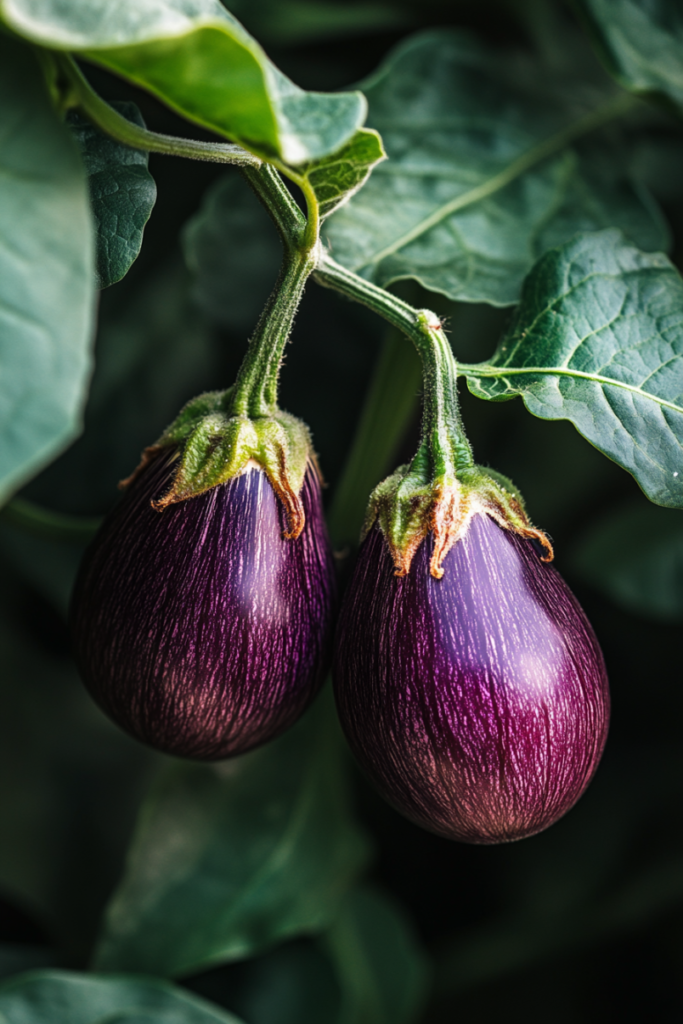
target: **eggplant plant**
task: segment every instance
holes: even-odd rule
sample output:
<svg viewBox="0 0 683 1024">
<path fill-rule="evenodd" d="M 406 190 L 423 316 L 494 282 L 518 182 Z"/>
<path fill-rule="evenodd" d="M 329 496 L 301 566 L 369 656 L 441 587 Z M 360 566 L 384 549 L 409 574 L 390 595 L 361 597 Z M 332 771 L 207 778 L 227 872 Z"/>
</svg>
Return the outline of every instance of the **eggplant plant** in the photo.
<svg viewBox="0 0 683 1024">
<path fill-rule="evenodd" d="M 487 0 L 478 11 L 465 4 L 315 0 L 0 0 L 0 563 L 0 641 L 7 663 L 0 762 L 0 1018 L 30 1024 L 136 1020 L 236 1024 L 437 1024 L 459 1014 L 541 1021 L 567 983 L 546 968 L 646 928 L 683 895 L 683 836 L 672 809 L 680 795 L 674 629 L 683 618 L 683 283 L 678 267 L 683 216 L 683 16 L 675 0 Z M 573 1001 L 575 1018 L 589 1021 L 590 984 Z M 537 1012 L 515 990 L 546 991 Z"/>
</svg>

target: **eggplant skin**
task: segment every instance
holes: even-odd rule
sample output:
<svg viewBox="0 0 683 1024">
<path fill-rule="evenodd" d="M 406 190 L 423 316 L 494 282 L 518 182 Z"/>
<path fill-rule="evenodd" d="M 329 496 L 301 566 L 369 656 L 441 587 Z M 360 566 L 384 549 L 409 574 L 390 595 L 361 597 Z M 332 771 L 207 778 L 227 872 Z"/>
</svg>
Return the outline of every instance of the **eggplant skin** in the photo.
<svg viewBox="0 0 683 1024">
<path fill-rule="evenodd" d="M 356 758 L 388 802 L 415 823 L 444 837 L 470 843 L 491 844 L 515 840 L 537 833 L 558 820 L 581 797 L 596 769 L 607 737 L 610 703 L 607 675 L 599 644 L 578 602 L 556 569 L 541 562 L 533 543 L 501 528 L 488 515 L 475 515 L 467 533 L 445 557 L 441 581 L 430 576 L 431 536 L 420 545 L 408 576 L 396 578 L 388 547 L 377 526 L 370 531 L 361 549 L 338 622 L 333 673 L 335 695 L 342 726 Z"/>
<path fill-rule="evenodd" d="M 256 467 L 211 490 L 158 512 L 149 505 L 167 491 L 177 463 L 163 453 L 130 485 L 122 501 L 106 519 L 85 556 L 72 598 L 71 623 L 75 658 L 86 687 L 103 710 L 128 733 L 160 751 L 197 760 L 214 760 L 241 754 L 281 734 L 295 722 L 316 695 L 329 665 L 335 598 L 334 562 L 323 516 L 319 481 L 313 467 L 307 468 L 302 494 L 306 523 L 299 539 L 284 540 L 285 515 L 264 472 Z"/>
</svg>

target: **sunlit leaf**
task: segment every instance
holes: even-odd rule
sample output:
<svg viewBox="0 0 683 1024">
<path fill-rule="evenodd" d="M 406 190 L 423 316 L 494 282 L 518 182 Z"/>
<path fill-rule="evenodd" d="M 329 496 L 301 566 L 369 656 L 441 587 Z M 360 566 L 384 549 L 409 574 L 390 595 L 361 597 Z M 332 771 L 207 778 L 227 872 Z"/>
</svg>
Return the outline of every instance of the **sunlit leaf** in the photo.
<svg viewBox="0 0 683 1024">
<path fill-rule="evenodd" d="M 647 250 L 667 248 L 669 237 L 657 208 L 646 192 L 635 187 L 624 175 L 610 142 L 610 160 L 594 138 L 576 147 L 572 139 L 624 112 L 631 97 L 608 98 L 599 109 L 582 101 L 581 90 L 554 81 L 543 67 L 517 55 L 489 48 L 462 32 L 425 32 L 400 45 L 364 87 L 369 103 L 369 124 L 380 131 L 389 159 L 377 167 L 367 185 L 327 223 L 325 231 L 334 259 L 380 285 L 408 277 L 455 299 L 503 306 L 517 301 L 523 278 L 539 255 L 580 231 L 619 226 L 634 243 Z"/>
<path fill-rule="evenodd" d="M 366 129 L 360 129 L 346 146 L 331 156 L 319 161 L 304 173 L 316 196 L 322 218 L 327 216 L 349 200 L 367 180 L 373 168 L 385 158 L 381 139 L 377 132 Z"/>
<path fill-rule="evenodd" d="M 176 764 L 162 777 L 143 808 L 123 881 L 110 904 L 96 962 L 100 969 L 135 969 L 167 976 L 185 975 L 211 965 L 254 954 L 289 936 L 313 933 L 327 927 L 334 919 L 347 890 L 367 856 L 367 845 L 350 815 L 343 773 L 343 754 L 328 694 L 284 737 L 251 754 L 213 766 Z"/>
<path fill-rule="evenodd" d="M 123 278 L 139 254 L 145 226 L 151 214 L 156 198 L 156 185 L 147 168 L 149 154 L 119 144 L 102 133 L 87 120 L 74 112 L 69 117 L 70 126 L 79 144 L 86 168 L 96 231 L 96 265 L 99 288 L 105 288 Z M 144 120 L 134 103 L 113 103 L 115 109 L 130 120 L 144 128 Z"/>
<path fill-rule="evenodd" d="M 664 254 L 645 254 L 629 245 L 618 231 L 608 231 L 580 236 L 541 258 L 524 283 L 521 301 L 510 328 L 489 363 L 463 367 L 471 392 L 482 398 L 502 400 L 521 395 L 528 410 L 543 419 L 569 419 L 592 444 L 630 472 L 651 500 L 664 506 L 683 507 L 683 279 Z"/>
<path fill-rule="evenodd" d="M 360 93 L 324 94 L 300 90 L 269 61 L 260 46 L 217 0 L 105 0 L 0 0 L 0 16 L 14 31 L 44 46 L 72 51 L 119 74 L 153 93 L 178 113 L 267 158 L 279 158 L 287 164 L 298 165 L 327 156 L 346 144 L 363 122 L 367 104 Z"/>
<path fill-rule="evenodd" d="M 3 34 L 0 38 L 0 308 L 0 482 L 0 503 L 78 434 L 91 366 L 91 341 L 94 291 L 93 242 L 86 179 L 76 145 L 50 105 L 39 65 L 27 47 Z"/>
</svg>

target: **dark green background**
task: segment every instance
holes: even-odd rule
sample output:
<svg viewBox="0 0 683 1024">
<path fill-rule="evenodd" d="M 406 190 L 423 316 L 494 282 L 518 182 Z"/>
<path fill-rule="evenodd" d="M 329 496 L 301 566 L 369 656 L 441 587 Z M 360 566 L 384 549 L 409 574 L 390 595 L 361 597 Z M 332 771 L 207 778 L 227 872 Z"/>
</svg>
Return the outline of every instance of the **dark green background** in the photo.
<svg viewBox="0 0 683 1024">
<path fill-rule="evenodd" d="M 550 831 L 517 845 L 490 848 L 467 847 L 432 836 L 397 816 L 356 773 L 353 787 L 357 810 L 378 851 L 369 876 L 402 903 L 434 961 L 434 986 L 423 1020 L 572 1024 L 624 1020 L 675 1021 L 683 1011 L 683 895 L 681 623 L 683 619 L 683 558 L 678 523 L 672 526 L 671 553 L 661 559 L 672 578 L 670 603 L 629 600 L 627 555 L 667 529 L 676 512 L 650 507 L 631 477 L 593 450 L 568 423 L 532 419 L 520 402 L 483 403 L 461 388 L 464 419 L 478 460 L 510 476 L 524 493 L 532 518 L 554 537 L 558 567 L 578 593 L 603 646 L 612 685 L 613 720 L 606 752 L 595 781 L 578 806 Z M 23 965 L 85 967 L 104 902 L 117 881 L 140 796 L 161 760 L 117 733 L 88 701 L 71 666 L 64 608 L 80 550 L 29 538 L 0 523 L 0 645 L 3 668 L 0 696 L 0 876 L 13 881 L 0 896 L 0 969 L 9 974 Z M 116 501 L 116 481 L 132 469 L 139 455 L 193 393 L 230 384 L 246 344 L 248 311 L 218 322 L 202 306 L 182 259 L 180 231 L 225 169 L 152 155 L 149 163 L 159 191 L 140 257 L 125 280 L 101 294 L 97 368 L 83 438 L 25 489 L 24 495 L 60 511 L 100 515 Z M 562 4 L 399 0 L 341 30 L 321 0 L 319 20 L 284 16 L 276 1 L 230 5 L 265 47 L 274 62 L 304 88 L 343 88 L 367 75 L 398 40 L 416 28 L 449 24 L 471 28 L 496 43 L 563 49 L 574 30 L 572 16 Z M 385 329 L 373 315 L 310 284 L 282 373 L 281 405 L 310 423 L 332 498 Z M 298 938 L 252 960 L 188 979 L 190 987 L 242 1015 L 249 1024 L 328 1024 L 339 996 L 327 960 L 314 940 Z M 680 261 L 683 224 L 683 187 L 669 172 L 681 145 L 680 122 L 664 117 L 644 132 L 635 163 L 661 203 L 674 233 L 673 259 Z M 510 311 L 448 303 L 444 298 L 412 292 L 411 300 L 447 315 L 455 354 L 467 362 L 487 358 L 510 318 Z M 189 134 L 188 127 L 149 97 L 95 70 L 90 79 L 107 99 L 136 101 L 148 125 L 159 131 Z M 644 510 L 621 546 L 621 561 L 593 531 L 610 530 L 629 507 Z M 418 428 L 416 416 L 404 438 L 397 460 L 412 455 Z M 245 295 L 256 311 L 263 295 Z M 605 545 L 605 573 L 595 571 Z M 263 262 L 274 259 L 266 243 Z M 649 585 L 659 593 L 656 573 Z"/>
</svg>

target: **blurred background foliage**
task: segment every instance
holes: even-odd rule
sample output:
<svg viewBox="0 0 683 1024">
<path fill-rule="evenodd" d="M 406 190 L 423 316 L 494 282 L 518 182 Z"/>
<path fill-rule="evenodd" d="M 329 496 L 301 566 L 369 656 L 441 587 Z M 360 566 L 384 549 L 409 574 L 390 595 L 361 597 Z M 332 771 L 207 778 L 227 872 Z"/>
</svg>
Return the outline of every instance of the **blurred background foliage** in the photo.
<svg viewBox="0 0 683 1024">
<path fill-rule="evenodd" d="M 554 537 L 558 566 L 582 601 L 604 649 L 613 691 L 612 734 L 595 781 L 577 807 L 550 831 L 517 845 L 483 848 L 453 844 L 416 828 L 383 803 L 347 759 L 323 698 L 293 733 L 236 766 L 254 798 L 227 807 L 232 768 L 193 767 L 184 774 L 185 795 L 171 788 L 179 765 L 134 743 L 112 726 L 85 695 L 71 662 L 65 612 L 82 545 L 24 533 L 6 517 L 0 520 L 0 703 L 0 974 L 36 966 L 86 967 L 91 958 L 105 906 L 119 884 L 140 801 L 149 792 L 125 874 L 107 913 L 110 928 L 99 949 L 100 964 L 130 969 L 130 943 L 117 953 L 115 936 L 124 933 L 143 950 L 143 969 L 170 976 L 252 1024 L 440 1024 L 457 1019 L 531 1024 L 678 1019 L 683 1011 L 683 763 L 680 635 L 683 621 L 683 525 L 679 512 L 650 505 L 631 477 L 592 449 L 568 423 L 536 421 L 518 402 L 482 403 L 462 388 L 463 415 L 478 460 L 510 476 L 525 495 L 532 517 Z M 83 434 L 75 444 L 24 489 L 23 496 L 62 513 L 100 516 L 117 500 L 116 486 L 187 398 L 231 383 L 260 309 L 278 270 L 278 237 L 236 170 L 154 156 L 148 162 L 159 192 L 139 258 L 125 279 L 101 293 L 95 369 Z M 549 0 L 346 0 L 233 0 L 228 7 L 264 45 L 272 61 L 304 88 L 334 90 L 362 80 L 405 35 L 424 27 L 459 26 L 594 82 L 604 75 L 569 6 Z M 282 373 L 281 405 L 310 423 L 332 505 L 368 390 L 385 394 L 381 423 L 361 419 L 361 435 L 384 430 L 394 457 L 365 460 L 367 490 L 413 449 L 418 433 L 419 365 L 408 345 L 365 310 L 310 284 Z M 679 120 L 654 108 L 631 139 L 618 138 L 621 169 L 655 195 L 671 231 L 671 253 L 680 268 L 683 255 L 683 137 Z M 488 357 L 510 317 L 510 310 L 460 303 L 403 283 L 396 290 L 445 316 L 456 356 L 471 362 Z M 239 892 L 238 924 L 215 921 L 199 945 L 168 958 L 150 926 L 184 929 L 199 898 L 215 916 L 230 891 Z M 200 136 L 147 95 L 93 68 L 90 79 L 108 99 L 135 103 L 154 130 Z M 296 816 L 309 742 L 321 734 L 332 761 L 327 776 L 315 779 L 320 813 L 308 806 L 308 826 Z M 339 525 L 334 536 L 348 556 L 352 539 Z M 284 842 L 273 896 L 273 850 Z M 336 828 L 335 858 L 319 850 Z M 274 818 L 258 817 L 270 792 Z M 329 876 L 316 876 L 323 857 Z"/>
</svg>

